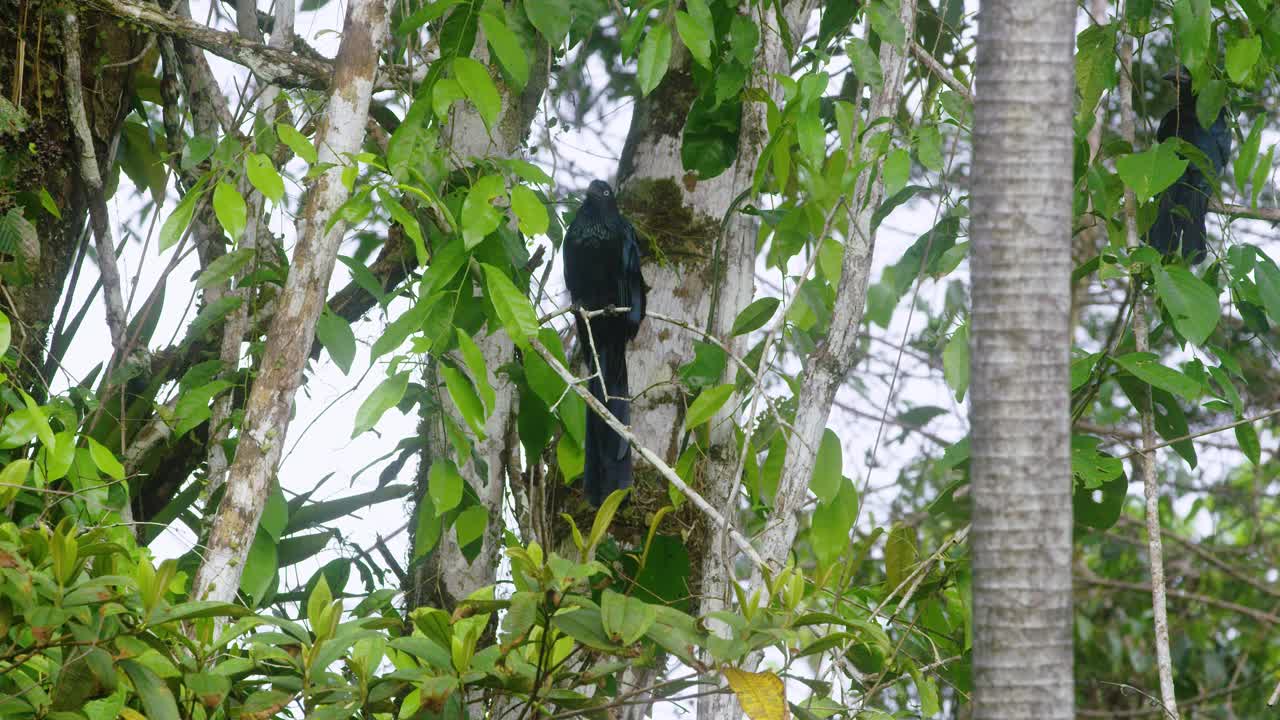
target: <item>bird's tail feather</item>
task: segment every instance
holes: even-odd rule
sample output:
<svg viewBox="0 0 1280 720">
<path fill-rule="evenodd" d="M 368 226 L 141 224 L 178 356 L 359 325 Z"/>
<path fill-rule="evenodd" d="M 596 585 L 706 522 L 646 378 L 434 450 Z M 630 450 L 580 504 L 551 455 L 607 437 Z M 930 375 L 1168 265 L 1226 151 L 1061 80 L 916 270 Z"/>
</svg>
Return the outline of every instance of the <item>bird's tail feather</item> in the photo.
<svg viewBox="0 0 1280 720">
<path fill-rule="evenodd" d="M 632 461 L 630 443 L 613 430 L 603 418 L 589 410 L 586 417 L 584 486 L 588 499 L 596 507 L 613 491 L 630 487 L 632 482 Z M 630 423 L 629 395 L 624 338 L 595 337 L 595 343 L 604 381 L 603 386 L 597 376 L 588 383 L 592 395 L 603 403 L 616 418 L 626 426 Z M 593 357 L 587 364 L 594 371 Z"/>
<path fill-rule="evenodd" d="M 1206 253 L 1206 218 L 1208 207 L 1208 191 L 1199 184 L 1178 181 L 1162 195 L 1156 219 L 1148 234 L 1150 245 L 1163 254 L 1171 254 L 1179 252 L 1193 264 L 1203 259 Z"/>
</svg>

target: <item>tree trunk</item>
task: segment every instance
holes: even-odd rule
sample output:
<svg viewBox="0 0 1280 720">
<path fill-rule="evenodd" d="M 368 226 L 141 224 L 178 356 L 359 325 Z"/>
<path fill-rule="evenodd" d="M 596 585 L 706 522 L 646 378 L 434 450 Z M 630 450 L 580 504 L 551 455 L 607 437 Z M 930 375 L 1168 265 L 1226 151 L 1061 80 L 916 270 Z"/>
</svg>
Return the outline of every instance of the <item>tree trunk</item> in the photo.
<svg viewBox="0 0 1280 720">
<path fill-rule="evenodd" d="M 459 463 L 459 472 L 477 493 L 490 514 L 480 553 L 472 562 L 465 559 L 454 532 L 446 529 L 434 550 L 409 573 L 411 587 L 406 589 L 410 607 L 429 606 L 451 610 L 460 599 L 495 581 L 500 553 L 507 472 L 519 457 L 519 446 L 513 432 L 518 402 L 516 387 L 496 370 L 514 359 L 514 346 L 507 333 L 501 331 L 475 338 L 485 358 L 489 382 L 496 392 L 496 404 L 485 425 L 485 439 L 475 442 L 475 453 L 485 461 L 484 473 L 474 462 Z M 502 110 L 492 132 L 487 130 L 475 108 L 468 104 L 456 104 L 442 138 L 450 149 L 449 155 L 461 166 L 469 166 L 472 158 L 516 157 L 528 133 L 547 84 L 549 68 L 546 47 L 539 41 L 530 77 L 523 90 L 507 85 L 495 68 L 491 66 L 502 100 Z M 423 416 L 421 423 L 423 441 L 415 497 L 420 499 L 427 490 L 427 476 L 433 457 L 449 457 L 449 445 L 438 420 Z M 487 65 L 490 59 L 483 32 L 478 30 L 472 57 Z M 439 387 L 434 361 L 423 375 L 427 388 Z M 461 428 L 467 425 L 451 401 L 441 404 Z M 413 518 L 418 513 L 415 500 Z"/>
<path fill-rule="evenodd" d="M 975 719 L 1074 718 L 1071 591 L 1072 495 L 1069 432 L 1069 324 L 1071 222 L 1074 5 L 1046 0 L 1003 0 L 982 3 L 976 75 L 979 93 L 976 111 L 972 200 L 971 417 L 973 505 L 972 553 L 974 610 L 973 698 Z"/>
<path fill-rule="evenodd" d="M 314 328 L 322 310 L 340 242 L 347 227 L 341 219 L 328 228 L 330 218 L 350 195 L 341 178 L 346 160 L 344 154 L 357 152 L 362 144 L 373 82 L 381 48 L 388 32 L 388 0 L 356 0 L 348 7 L 326 115 L 317 134 L 320 164 L 332 164 L 309 188 L 307 203 L 299 220 L 299 238 L 267 337 L 262 368 L 249 395 L 235 460 L 228 474 L 225 493 L 214 520 L 205 557 L 197 573 L 192 598 L 232 601 L 238 591 L 240 576 L 267 497 L 270 481 L 280 459 L 296 392 L 314 339 Z"/>
</svg>

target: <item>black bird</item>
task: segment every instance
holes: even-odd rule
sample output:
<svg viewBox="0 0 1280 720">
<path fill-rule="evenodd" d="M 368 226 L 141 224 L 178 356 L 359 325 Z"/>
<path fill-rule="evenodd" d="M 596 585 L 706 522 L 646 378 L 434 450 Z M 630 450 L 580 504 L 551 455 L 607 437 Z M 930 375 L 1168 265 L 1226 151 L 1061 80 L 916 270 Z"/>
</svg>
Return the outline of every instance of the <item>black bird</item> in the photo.
<svg viewBox="0 0 1280 720">
<path fill-rule="evenodd" d="M 1209 201 L 1213 194 L 1209 179 L 1195 163 L 1190 163 L 1181 178 L 1161 195 L 1157 218 L 1148 233 L 1148 243 L 1163 254 L 1169 255 L 1180 251 L 1193 264 L 1200 262 L 1206 256 L 1206 217 Z M 1184 67 L 1165 75 L 1164 80 L 1178 83 L 1177 105 L 1164 116 L 1157 130 L 1157 140 L 1162 142 L 1170 137 L 1178 137 L 1193 145 L 1206 155 L 1218 176 L 1224 171 L 1231 146 L 1231 135 L 1228 126 L 1225 107 L 1209 129 L 1201 127 L 1196 114 L 1196 97 L 1193 93 L 1191 77 Z"/>
<path fill-rule="evenodd" d="M 588 325 L 579 314 L 575 314 L 578 339 L 592 376 L 589 385 L 590 392 L 623 424 L 630 424 L 628 376 L 625 353 L 627 342 L 635 337 L 645 315 L 646 287 L 641 273 L 640 250 L 633 225 L 620 214 L 612 188 L 605 182 L 596 179 L 588 187 L 585 198 L 564 239 L 564 278 L 574 305 L 587 310 L 629 308 L 625 313 L 606 313 L 591 318 Z M 632 461 L 630 444 L 620 436 L 596 413 L 588 411 L 586 419 L 584 485 L 588 500 L 597 507 L 612 491 L 632 486 Z"/>
</svg>

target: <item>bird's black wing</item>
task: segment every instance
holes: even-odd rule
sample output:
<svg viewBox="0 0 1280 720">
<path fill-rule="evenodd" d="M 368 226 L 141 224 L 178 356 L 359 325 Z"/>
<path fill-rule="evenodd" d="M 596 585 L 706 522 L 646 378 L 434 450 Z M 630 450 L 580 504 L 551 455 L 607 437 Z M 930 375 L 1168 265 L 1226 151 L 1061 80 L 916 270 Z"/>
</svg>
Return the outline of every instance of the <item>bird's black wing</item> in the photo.
<svg viewBox="0 0 1280 720">
<path fill-rule="evenodd" d="M 634 228 L 629 221 L 623 219 L 622 262 L 622 271 L 619 278 L 621 306 L 631 308 L 626 317 L 628 339 L 634 338 L 646 313 L 647 291 L 641 269 L 640 248 Z"/>
</svg>

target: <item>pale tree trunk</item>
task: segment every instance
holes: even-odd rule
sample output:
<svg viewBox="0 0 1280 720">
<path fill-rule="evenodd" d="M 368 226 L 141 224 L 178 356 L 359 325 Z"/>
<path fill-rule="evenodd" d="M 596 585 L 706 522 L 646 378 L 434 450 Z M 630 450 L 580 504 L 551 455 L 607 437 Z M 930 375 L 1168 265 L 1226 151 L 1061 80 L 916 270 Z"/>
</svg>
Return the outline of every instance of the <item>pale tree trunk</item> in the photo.
<svg viewBox="0 0 1280 720">
<path fill-rule="evenodd" d="M 973 503 L 972 542 L 974 636 L 973 648 L 973 717 L 977 720 L 1074 718 L 1071 591 L 1072 495 L 1069 432 L 1069 289 L 1071 236 L 1073 60 L 1075 5 L 1051 0 L 1002 0 L 982 3 L 976 72 L 977 90 L 972 198 L 971 422 Z"/>
<path fill-rule="evenodd" d="M 328 285 L 346 225 L 341 219 L 326 231 L 329 219 L 350 195 L 340 178 L 349 153 L 360 151 L 378 59 L 388 31 L 389 0 L 353 0 L 348 8 L 326 113 L 316 134 L 320 165 L 333 164 L 309 189 L 308 200 L 299 221 L 299 235 L 287 278 L 268 332 L 261 371 L 249 395 L 235 459 L 228 475 L 225 493 L 214 520 L 205 556 L 195 578 L 193 598 L 234 601 L 247 554 L 266 500 L 270 482 L 280 459 L 294 399 L 314 337 L 314 328 L 324 305 Z"/>
<path fill-rule="evenodd" d="M 825 341 L 806 362 L 805 374 L 798 400 L 793 434 L 788 440 L 784 466 L 768 528 L 760 537 L 761 554 L 774 568 L 784 565 L 798 529 L 798 512 L 806 502 L 808 486 L 816 456 L 835 396 L 853 366 L 858 334 L 863 315 L 874 244 L 871 228 L 872 215 L 880 205 L 884 194 L 883 174 L 876 173 L 874 181 L 869 168 L 859 175 L 853 195 L 849 200 L 849 229 L 845 244 L 840 282 L 837 291 L 829 333 Z M 887 41 L 881 43 L 879 60 L 884 76 L 883 85 L 873 93 L 864 127 L 897 112 L 915 26 L 916 0 L 902 0 L 898 18 L 906 30 L 907 44 L 900 48 Z M 872 142 L 864 141 L 863 161 L 873 160 Z M 879 132 L 890 132 L 891 125 L 881 123 Z"/>
<path fill-rule="evenodd" d="M 718 177 L 702 180 L 687 177 L 680 157 L 684 120 L 698 92 L 686 50 L 678 47 L 666 76 L 649 96 L 638 99 L 617 174 L 622 208 L 661 251 L 663 263 L 649 257 L 644 270 L 648 286 L 647 309 L 654 315 L 670 317 L 716 336 L 735 356 L 744 354 L 745 341 L 728 333 L 737 314 L 750 303 L 754 290 L 757 226 L 754 218 L 733 212 L 736 198 L 751 187 L 756 165 L 768 137 L 764 102 L 744 103 L 738 152 L 733 165 Z M 679 367 L 689 361 L 691 344 L 700 337 L 672 324 L 652 319 L 644 323 L 627 356 L 633 399 L 632 429 L 643 444 L 669 463 L 674 463 L 682 430 L 685 401 L 677 389 Z M 739 448 L 731 415 L 735 402 L 730 401 L 712 423 L 711 444 L 699 487 L 705 498 L 732 519 L 737 493 Z M 691 564 L 698 568 L 701 615 L 726 607 L 731 596 L 733 551 L 726 535 L 705 521 L 700 542 L 692 543 Z M 767 13 L 754 63 L 751 81 L 780 103 L 781 90 L 773 75 L 789 73 L 789 63 L 776 14 Z M 793 40 L 801 38 L 814 4 L 811 0 L 793 0 L 784 7 L 784 17 Z M 697 703 L 699 718 L 730 718 L 739 712 L 736 700 L 731 695 L 710 697 Z M 659 672 L 651 669 L 628 669 L 622 681 L 627 688 L 649 686 Z M 666 481 L 642 471 L 637 479 L 638 491 L 666 496 Z M 633 705 L 619 711 L 624 720 L 644 717 L 649 706 Z"/>
<path fill-rule="evenodd" d="M 469 459 L 459 465 L 459 472 L 476 491 L 490 516 L 480 553 L 471 563 L 464 556 L 452 529 L 446 530 L 429 556 L 410 573 L 411 588 L 406 588 L 410 606 L 429 606 L 452 609 L 458 601 L 496 580 L 503 526 L 503 506 L 508 471 L 519 458 L 519 443 L 514 431 L 518 400 L 515 386 L 495 370 L 514 360 L 514 344 L 503 330 L 475 338 L 485 358 L 488 380 L 496 394 L 496 403 L 484 426 L 485 439 L 475 441 L 475 452 L 487 465 L 483 469 Z M 442 137 L 455 167 L 470 167 L 472 159 L 516 156 L 526 137 L 549 78 L 545 44 L 539 42 L 529 80 L 523 90 L 506 84 L 494 65 L 490 71 L 502 97 L 502 110 L 491 132 L 487 130 L 475 109 L 470 104 L 456 104 Z M 423 443 L 415 496 L 419 498 L 426 492 L 428 472 L 433 458 L 447 458 L 451 452 L 439 419 L 422 417 Z M 490 60 L 483 32 L 478 30 L 473 57 L 486 65 Z M 441 406 L 461 428 L 467 425 L 455 406 L 446 399 Z M 424 372 L 424 382 L 430 389 L 440 385 L 434 362 Z"/>
</svg>

